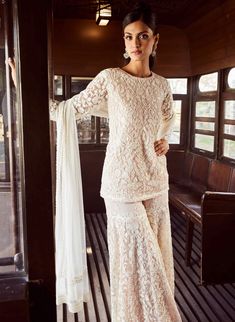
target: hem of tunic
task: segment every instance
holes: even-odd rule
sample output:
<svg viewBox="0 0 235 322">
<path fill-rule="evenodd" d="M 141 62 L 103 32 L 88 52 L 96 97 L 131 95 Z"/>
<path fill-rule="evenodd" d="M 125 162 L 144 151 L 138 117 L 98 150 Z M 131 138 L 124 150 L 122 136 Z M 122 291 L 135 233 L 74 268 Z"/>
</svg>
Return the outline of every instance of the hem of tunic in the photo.
<svg viewBox="0 0 235 322">
<path fill-rule="evenodd" d="M 127 197 L 118 197 L 110 195 L 108 195 L 104 193 L 100 192 L 100 196 L 104 199 L 109 199 L 117 201 L 128 202 L 135 202 L 147 200 L 155 197 L 156 196 L 160 195 L 168 191 L 169 189 L 169 187 L 165 189 L 160 191 L 149 194 L 144 194 L 140 196 L 136 197 L 129 198 Z"/>
</svg>

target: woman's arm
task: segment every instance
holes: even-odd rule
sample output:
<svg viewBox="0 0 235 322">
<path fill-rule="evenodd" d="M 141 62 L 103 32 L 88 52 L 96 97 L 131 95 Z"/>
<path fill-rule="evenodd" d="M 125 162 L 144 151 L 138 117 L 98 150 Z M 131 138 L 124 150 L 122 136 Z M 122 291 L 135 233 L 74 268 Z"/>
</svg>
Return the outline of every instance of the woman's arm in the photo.
<svg viewBox="0 0 235 322">
<path fill-rule="evenodd" d="M 162 112 L 162 121 L 160 129 L 158 133 L 158 140 L 154 142 L 155 153 L 156 152 L 158 156 L 166 154 L 169 150 L 168 137 L 172 130 L 176 119 L 176 115 L 173 109 L 173 100 L 171 91 L 169 83 L 166 80 L 165 87 L 165 98 L 163 102 L 161 110 Z"/>
<path fill-rule="evenodd" d="M 103 117 L 108 117 L 107 98 L 107 72 L 108 71 L 104 70 L 97 74 L 97 75 L 88 85 L 85 89 L 78 94 L 69 99 L 72 107 L 74 108 L 75 116 L 76 119 L 80 119 L 82 117 L 86 115 L 93 115 Z M 59 107 L 60 107 L 60 102 L 52 100 L 50 100 L 50 119 L 56 121 Z"/>
<path fill-rule="evenodd" d="M 173 109 L 173 99 L 169 83 L 166 80 L 165 89 L 165 98 L 163 102 L 161 110 L 162 112 L 162 121 L 160 129 L 158 135 L 159 138 L 167 138 L 173 129 L 173 125 L 174 125 L 176 119 L 176 115 L 174 110 Z"/>
</svg>

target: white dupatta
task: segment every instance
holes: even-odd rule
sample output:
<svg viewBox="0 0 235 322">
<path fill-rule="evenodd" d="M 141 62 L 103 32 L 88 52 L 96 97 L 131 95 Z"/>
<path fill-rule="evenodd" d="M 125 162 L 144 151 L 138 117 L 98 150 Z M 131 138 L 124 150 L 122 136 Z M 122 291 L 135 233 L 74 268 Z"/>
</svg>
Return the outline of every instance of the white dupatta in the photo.
<svg viewBox="0 0 235 322">
<path fill-rule="evenodd" d="M 56 210 L 55 231 L 56 253 L 56 301 L 57 305 L 67 303 L 69 311 L 73 313 L 78 312 L 83 309 L 83 302 L 89 301 L 89 288 L 86 253 L 85 225 L 84 214 L 82 184 L 80 158 L 76 123 L 74 109 L 71 103 L 71 99 L 60 103 L 57 111 L 57 161 L 56 194 Z"/>
</svg>

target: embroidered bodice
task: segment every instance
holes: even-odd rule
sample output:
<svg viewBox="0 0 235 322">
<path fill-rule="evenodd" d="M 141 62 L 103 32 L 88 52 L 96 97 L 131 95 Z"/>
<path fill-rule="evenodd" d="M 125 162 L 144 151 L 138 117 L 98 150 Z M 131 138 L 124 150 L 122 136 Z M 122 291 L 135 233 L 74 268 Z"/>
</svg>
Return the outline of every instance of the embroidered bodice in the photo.
<svg viewBox="0 0 235 322">
<path fill-rule="evenodd" d="M 168 189 L 168 176 L 165 156 L 157 156 L 154 147 L 154 142 L 159 139 L 170 133 L 174 119 L 175 114 L 172 108 L 172 96 L 169 84 L 166 79 L 152 72 L 151 76 L 144 78 L 133 76 L 119 68 L 108 68 L 101 71 L 89 84 L 86 89 L 74 96 L 70 99 L 74 110 L 76 119 L 80 119 L 85 115 L 94 115 L 109 118 L 109 139 L 103 168 L 100 193 L 102 197 L 123 201 L 132 201 L 145 200 L 151 198 L 157 194 Z M 50 106 L 50 115 L 52 120 L 56 120 L 59 103 L 51 101 Z"/>
</svg>

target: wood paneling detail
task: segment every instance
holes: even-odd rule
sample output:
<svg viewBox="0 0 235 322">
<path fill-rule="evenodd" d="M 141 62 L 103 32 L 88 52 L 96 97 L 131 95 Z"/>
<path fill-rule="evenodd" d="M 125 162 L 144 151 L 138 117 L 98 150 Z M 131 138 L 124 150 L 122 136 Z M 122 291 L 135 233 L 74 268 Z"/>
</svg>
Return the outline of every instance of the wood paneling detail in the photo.
<svg viewBox="0 0 235 322">
<path fill-rule="evenodd" d="M 235 66 L 235 1 L 233 0 L 226 1 L 220 6 L 209 13 L 202 17 L 196 22 L 192 24 L 187 28 L 185 30 L 189 40 L 192 75 L 209 72 L 220 69 L 232 66 Z"/>
</svg>

